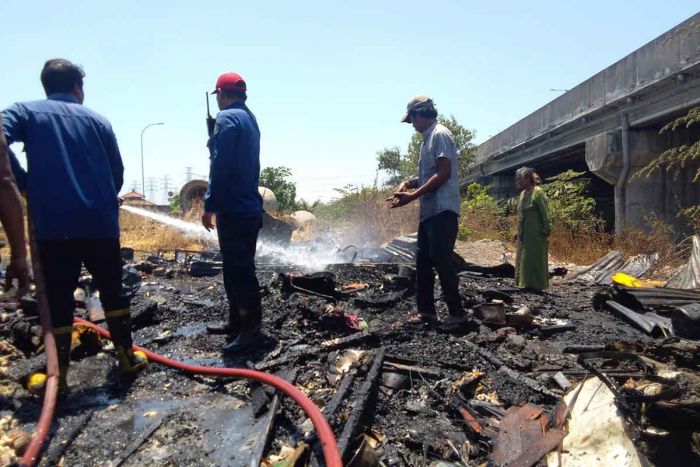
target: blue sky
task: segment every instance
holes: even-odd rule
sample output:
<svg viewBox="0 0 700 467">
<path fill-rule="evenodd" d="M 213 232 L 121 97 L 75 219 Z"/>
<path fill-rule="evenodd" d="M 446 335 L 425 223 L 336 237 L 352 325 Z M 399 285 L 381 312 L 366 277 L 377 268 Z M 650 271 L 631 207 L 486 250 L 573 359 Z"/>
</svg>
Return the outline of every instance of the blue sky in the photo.
<svg viewBox="0 0 700 467">
<path fill-rule="evenodd" d="M 376 152 L 394 144 L 405 148 L 413 129 L 398 122 L 410 97 L 418 93 L 432 95 L 441 113 L 452 114 L 465 126 L 476 130 L 476 142 L 485 140 L 557 96 L 550 88 L 569 89 L 699 11 L 697 1 L 519 1 L 363 1 L 346 2 L 316 1 L 204 2 L 169 0 L 103 2 L 75 0 L 71 2 L 1 0 L 3 60 L 0 106 L 44 97 L 38 75 L 46 58 L 63 57 L 85 66 L 86 105 L 108 117 L 116 131 L 126 168 L 126 189 L 141 176 L 139 133 L 146 124 L 165 121 L 165 125 L 148 129 L 144 136 L 145 178 L 170 176 L 174 186 L 181 186 L 188 165 L 197 174 L 208 173 L 204 95 L 222 72 L 237 71 L 248 81 L 250 109 L 257 115 L 262 131 L 261 166 L 287 166 L 292 169 L 300 196 L 310 200 L 333 196 L 333 188 L 349 184 L 371 184 L 375 178 Z"/>
</svg>

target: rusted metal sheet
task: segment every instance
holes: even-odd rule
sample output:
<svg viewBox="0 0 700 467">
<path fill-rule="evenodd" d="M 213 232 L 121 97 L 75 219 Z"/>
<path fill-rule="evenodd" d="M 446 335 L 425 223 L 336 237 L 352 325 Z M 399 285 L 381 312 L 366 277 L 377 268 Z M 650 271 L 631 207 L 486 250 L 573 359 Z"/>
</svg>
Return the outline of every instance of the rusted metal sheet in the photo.
<svg viewBox="0 0 700 467">
<path fill-rule="evenodd" d="M 540 407 L 529 404 L 519 407 L 510 407 L 505 418 L 501 420 L 499 433 L 491 458 L 498 465 L 517 467 L 528 467 L 535 464 L 544 456 L 559 445 L 567 434 L 562 430 L 554 428 L 544 431 L 549 419 Z"/>
</svg>

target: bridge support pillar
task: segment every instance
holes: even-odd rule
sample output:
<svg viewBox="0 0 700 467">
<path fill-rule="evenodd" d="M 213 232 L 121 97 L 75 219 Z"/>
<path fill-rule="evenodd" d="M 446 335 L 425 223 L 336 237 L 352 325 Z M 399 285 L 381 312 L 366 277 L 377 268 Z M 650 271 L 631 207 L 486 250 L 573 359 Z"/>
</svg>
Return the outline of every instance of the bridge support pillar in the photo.
<svg viewBox="0 0 700 467">
<path fill-rule="evenodd" d="M 700 183 L 692 183 L 697 166 L 684 169 L 676 181 L 671 174 L 658 169 L 648 177 L 632 177 L 635 173 L 657 157 L 665 150 L 695 141 L 700 135 L 700 129 L 691 129 L 681 130 L 660 136 L 657 129 L 631 129 L 629 135 L 629 147 L 631 158 L 630 179 L 625 186 L 625 217 L 624 222 L 628 228 L 638 228 L 648 232 L 651 227 L 651 221 L 655 218 L 663 220 L 675 227 L 680 227 L 684 222 L 677 216 L 680 208 L 700 203 Z M 615 184 L 622 171 L 622 154 L 621 135 L 618 131 L 601 134 L 586 141 L 586 161 L 591 172 L 611 184 Z"/>
<path fill-rule="evenodd" d="M 515 182 L 514 173 L 507 173 L 505 174 L 496 174 L 492 176 L 490 182 L 491 190 L 490 192 L 493 197 L 500 200 L 509 198 L 514 196 L 519 192 L 515 186 Z"/>
</svg>

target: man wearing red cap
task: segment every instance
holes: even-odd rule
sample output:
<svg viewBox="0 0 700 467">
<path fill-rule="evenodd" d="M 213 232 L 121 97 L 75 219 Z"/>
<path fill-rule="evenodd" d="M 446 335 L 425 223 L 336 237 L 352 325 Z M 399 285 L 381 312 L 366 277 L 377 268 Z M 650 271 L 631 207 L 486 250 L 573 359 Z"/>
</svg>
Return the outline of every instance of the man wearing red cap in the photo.
<svg viewBox="0 0 700 467">
<path fill-rule="evenodd" d="M 208 143 L 210 154 L 210 167 L 209 184 L 205 199 L 205 210 L 201 222 L 208 231 L 214 227 L 212 219 L 216 213 L 216 226 L 223 262 L 224 285 L 229 303 L 229 320 L 221 325 L 208 327 L 208 332 L 227 334 L 235 338 L 225 346 L 224 351 L 231 352 L 246 350 L 262 342 L 261 325 L 262 315 L 258 282 L 255 272 L 255 254 L 258 232 L 262 225 L 263 201 L 258 191 L 260 168 L 259 156 L 260 144 L 260 131 L 255 117 L 245 104 L 247 87 L 242 77 L 235 73 L 225 73 L 218 78 L 215 91 L 219 110 L 214 128 Z"/>
</svg>

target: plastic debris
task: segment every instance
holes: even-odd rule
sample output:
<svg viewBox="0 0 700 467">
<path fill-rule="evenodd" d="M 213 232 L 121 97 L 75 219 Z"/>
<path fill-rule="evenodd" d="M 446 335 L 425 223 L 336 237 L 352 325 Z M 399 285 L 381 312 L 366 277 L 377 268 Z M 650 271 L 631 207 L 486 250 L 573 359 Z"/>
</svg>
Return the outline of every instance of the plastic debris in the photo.
<svg viewBox="0 0 700 467">
<path fill-rule="evenodd" d="M 633 442 L 626 431 L 624 419 L 615 405 L 615 396 L 603 382 L 595 376 L 582 382 L 566 394 L 564 399 L 570 409 L 570 418 L 568 424 L 568 433 L 563 439 L 561 451 L 550 453 L 547 457 L 548 467 L 586 467 L 596 465 L 610 465 L 630 467 L 641 467 L 642 462 Z"/>
</svg>

